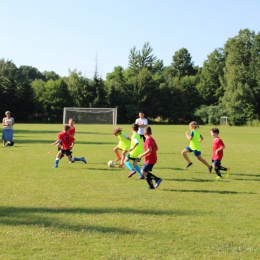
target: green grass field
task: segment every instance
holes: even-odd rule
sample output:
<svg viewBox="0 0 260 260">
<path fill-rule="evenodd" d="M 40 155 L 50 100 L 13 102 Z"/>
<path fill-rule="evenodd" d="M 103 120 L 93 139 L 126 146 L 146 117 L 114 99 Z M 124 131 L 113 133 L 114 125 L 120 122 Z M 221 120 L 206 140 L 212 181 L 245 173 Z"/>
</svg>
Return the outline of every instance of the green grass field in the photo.
<svg viewBox="0 0 260 260">
<path fill-rule="evenodd" d="M 73 155 L 77 157 L 85 156 L 88 162 L 86 166 L 82 161 L 70 165 L 65 157 L 61 160 L 58 169 L 52 169 L 56 153 L 56 147 L 50 145 L 62 129 L 62 125 L 16 124 L 14 128 L 15 132 L 15 145 L 11 147 L 1 147 L 0 212 L 0 259 L 141 259 L 260 259 L 260 204 L 259 187 L 260 181 L 259 156 L 256 148 L 259 146 L 259 128 L 220 126 L 220 136 L 226 144 L 222 165 L 231 167 L 230 179 L 216 180 L 216 173 L 209 174 L 206 167 L 190 154 L 194 166 L 185 170 L 186 163 L 180 153 L 189 143 L 184 134 L 189 130 L 188 126 L 152 126 L 153 135 L 159 147 L 157 163 L 152 172 L 164 179 L 159 188 L 155 190 L 148 190 L 146 180 L 139 180 L 137 174 L 131 178 L 127 178 L 129 171 L 125 168 L 108 168 L 107 162 L 115 158 L 113 151 L 119 140 L 112 134 L 113 126 L 103 125 L 76 125 L 76 142 Z M 209 162 L 211 161 L 212 139 L 209 132 L 211 126 L 204 126 L 200 131 L 205 139 L 201 144 L 202 156 Z M 123 130 L 130 135 L 132 128 L 128 125 L 124 125 Z"/>
</svg>

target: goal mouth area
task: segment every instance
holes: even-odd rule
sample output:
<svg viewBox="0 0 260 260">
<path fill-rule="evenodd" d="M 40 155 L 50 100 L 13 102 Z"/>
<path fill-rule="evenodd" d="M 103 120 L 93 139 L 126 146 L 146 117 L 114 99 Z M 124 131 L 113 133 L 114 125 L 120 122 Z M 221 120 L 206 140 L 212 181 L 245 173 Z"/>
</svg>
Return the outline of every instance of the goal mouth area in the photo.
<svg viewBox="0 0 260 260">
<path fill-rule="evenodd" d="M 68 107 L 64 107 L 63 114 L 63 124 L 65 124 L 68 122 L 69 118 L 74 118 L 75 122 L 78 124 L 109 124 L 116 125 L 117 123 L 117 108 L 88 108 Z"/>
</svg>

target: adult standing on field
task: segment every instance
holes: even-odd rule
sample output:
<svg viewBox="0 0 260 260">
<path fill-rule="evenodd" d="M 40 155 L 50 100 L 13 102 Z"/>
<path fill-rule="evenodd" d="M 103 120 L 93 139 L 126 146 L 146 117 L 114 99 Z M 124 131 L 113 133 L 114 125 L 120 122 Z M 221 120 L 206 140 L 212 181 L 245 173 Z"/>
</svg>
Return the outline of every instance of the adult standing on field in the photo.
<svg viewBox="0 0 260 260">
<path fill-rule="evenodd" d="M 4 117 L 2 121 L 3 129 L 2 140 L 3 138 L 3 146 L 8 145 L 12 146 L 14 144 L 13 139 L 13 132 L 14 118 L 11 117 L 11 113 L 10 111 L 6 111 L 5 113 L 6 117 Z M 6 142 L 9 141 L 8 143 Z"/>
<path fill-rule="evenodd" d="M 137 124 L 139 127 L 138 133 L 145 143 L 145 141 L 146 139 L 144 135 L 144 130 L 147 125 L 148 125 L 148 121 L 145 117 L 144 119 L 144 113 L 145 112 L 141 111 L 139 113 L 139 117 L 140 118 L 136 119 L 135 124 Z"/>
</svg>

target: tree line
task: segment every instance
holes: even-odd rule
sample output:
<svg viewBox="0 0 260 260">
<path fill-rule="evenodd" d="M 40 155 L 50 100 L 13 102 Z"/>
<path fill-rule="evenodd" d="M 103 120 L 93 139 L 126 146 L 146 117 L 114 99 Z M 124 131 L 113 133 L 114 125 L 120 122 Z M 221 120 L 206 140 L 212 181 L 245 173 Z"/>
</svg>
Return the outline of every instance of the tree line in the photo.
<svg viewBox="0 0 260 260">
<path fill-rule="evenodd" d="M 220 116 L 227 116 L 230 125 L 239 125 L 252 124 L 259 121 L 260 109 L 260 35 L 248 29 L 238 31 L 236 36 L 227 40 L 223 48 L 218 48 L 208 55 L 202 67 L 195 66 L 190 53 L 186 48 L 182 48 L 174 53 L 172 57 L 172 63 L 168 66 L 164 66 L 163 61 L 156 57 L 151 46 L 147 41 L 141 50 L 134 48 L 130 50 L 128 68 L 118 66 L 103 79 L 96 72 L 91 79 L 85 77 L 77 70 L 69 71 L 69 77 L 62 77 L 52 71 L 41 72 L 36 68 L 29 66 L 22 66 L 18 68 L 12 61 L 1 59 L 0 64 L 0 109 L 4 115 L 5 110 L 10 110 L 15 118 L 16 122 L 33 122 L 58 123 L 62 122 L 63 107 L 86 107 L 101 108 L 118 107 L 118 123 L 131 123 L 141 109 L 151 121 L 163 123 L 180 124 L 195 120 L 202 124 L 219 124 Z"/>
</svg>

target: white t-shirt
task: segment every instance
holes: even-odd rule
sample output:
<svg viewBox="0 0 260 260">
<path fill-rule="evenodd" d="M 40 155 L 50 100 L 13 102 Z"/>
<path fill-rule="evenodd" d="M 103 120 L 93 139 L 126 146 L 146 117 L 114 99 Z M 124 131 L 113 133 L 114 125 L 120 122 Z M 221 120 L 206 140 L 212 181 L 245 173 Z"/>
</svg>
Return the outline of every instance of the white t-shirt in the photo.
<svg viewBox="0 0 260 260">
<path fill-rule="evenodd" d="M 4 129 L 13 129 L 13 124 L 14 120 L 11 116 L 9 119 L 6 117 L 4 119 L 3 117 L 3 122 L 6 124 L 8 124 L 8 126 L 4 126 Z"/>
<path fill-rule="evenodd" d="M 148 120 L 146 118 L 140 119 L 142 118 L 137 118 L 139 119 L 136 119 L 135 123 L 139 125 L 144 125 L 143 127 L 139 127 L 138 134 L 143 135 L 144 133 L 144 129 L 148 124 Z"/>
</svg>

